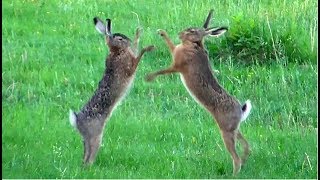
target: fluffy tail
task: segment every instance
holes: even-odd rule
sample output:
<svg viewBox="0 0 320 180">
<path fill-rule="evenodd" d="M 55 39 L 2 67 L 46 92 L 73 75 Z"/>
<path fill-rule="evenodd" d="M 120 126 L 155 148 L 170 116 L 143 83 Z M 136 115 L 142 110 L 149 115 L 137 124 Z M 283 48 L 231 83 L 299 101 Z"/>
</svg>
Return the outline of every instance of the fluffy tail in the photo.
<svg viewBox="0 0 320 180">
<path fill-rule="evenodd" d="M 247 100 L 244 105 L 243 105 L 241 109 L 242 109 L 242 114 L 241 121 L 243 121 L 248 117 L 250 112 L 252 108 L 251 101 L 249 100 Z"/>
<path fill-rule="evenodd" d="M 77 126 L 76 120 L 76 116 L 75 112 L 73 112 L 70 108 L 69 113 L 69 120 L 71 125 L 76 128 Z"/>
</svg>

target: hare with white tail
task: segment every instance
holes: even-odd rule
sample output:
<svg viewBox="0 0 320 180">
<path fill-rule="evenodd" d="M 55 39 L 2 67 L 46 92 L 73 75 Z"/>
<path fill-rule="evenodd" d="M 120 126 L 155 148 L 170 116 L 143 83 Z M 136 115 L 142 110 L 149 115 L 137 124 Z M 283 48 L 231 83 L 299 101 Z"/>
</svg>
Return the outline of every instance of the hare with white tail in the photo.
<svg viewBox="0 0 320 180">
<path fill-rule="evenodd" d="M 106 67 L 102 78 L 94 94 L 88 102 L 83 107 L 80 112 L 76 113 L 71 110 L 70 111 L 69 119 L 71 124 L 78 129 L 83 138 L 84 149 L 83 164 L 92 164 L 94 161 L 102 140 L 103 132 L 107 119 L 110 118 L 112 112 L 120 101 L 124 98 L 134 79 L 136 69 L 140 60 L 145 52 L 155 49 L 153 45 L 143 48 L 139 54 L 138 51 L 138 45 L 141 29 L 137 28 L 132 50 L 130 47 L 132 41 L 125 35 L 118 33 L 111 33 L 111 19 L 106 19 L 106 26 L 99 18 L 95 17 L 94 22 L 95 26 L 98 31 L 106 36 L 106 42 L 110 52 L 106 59 Z"/>
<path fill-rule="evenodd" d="M 239 130 L 240 123 L 247 118 L 250 112 L 251 108 L 250 100 L 247 100 L 245 104 L 241 105 L 237 99 L 229 94 L 221 86 L 213 74 L 214 73 L 211 67 L 210 68 L 208 53 L 204 47 L 203 40 L 205 36 L 218 37 L 224 33 L 229 29 L 226 27 L 208 28 L 209 23 L 212 15 L 213 10 L 210 11 L 202 28 L 188 28 L 178 34 L 181 41 L 180 45 L 174 45 L 164 30 L 158 30 L 159 34 L 163 37 L 173 57 L 173 62 L 171 67 L 147 75 L 145 79 L 147 81 L 151 81 L 159 75 L 174 73 L 180 73 L 181 80 L 190 94 L 195 100 L 212 114 L 218 125 L 227 150 L 229 151 L 233 159 L 233 174 L 236 175 L 240 170 L 241 166 L 246 160 L 250 152 L 249 145 Z M 240 141 L 243 147 L 243 156 L 240 158 L 236 151 L 236 147 L 235 144 L 237 139 Z"/>
</svg>

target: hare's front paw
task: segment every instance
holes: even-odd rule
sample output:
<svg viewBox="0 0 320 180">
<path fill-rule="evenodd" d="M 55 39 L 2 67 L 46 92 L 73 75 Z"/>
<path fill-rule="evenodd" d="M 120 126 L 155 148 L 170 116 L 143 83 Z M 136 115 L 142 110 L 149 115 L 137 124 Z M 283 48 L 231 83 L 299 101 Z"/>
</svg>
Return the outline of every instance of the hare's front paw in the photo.
<svg viewBox="0 0 320 180">
<path fill-rule="evenodd" d="M 148 82 L 150 82 L 154 80 L 155 79 L 155 75 L 153 74 L 147 74 L 145 77 L 145 81 Z"/>
<path fill-rule="evenodd" d="M 160 36 L 165 36 L 166 34 L 166 32 L 164 30 L 160 29 L 157 30 L 157 31 Z"/>
<path fill-rule="evenodd" d="M 140 37 L 141 34 L 143 29 L 141 27 L 137 27 L 136 30 L 136 36 Z"/>
<path fill-rule="evenodd" d="M 153 45 L 149 45 L 151 46 L 148 46 L 144 49 L 147 51 L 151 51 L 155 49 L 155 46 Z"/>
</svg>

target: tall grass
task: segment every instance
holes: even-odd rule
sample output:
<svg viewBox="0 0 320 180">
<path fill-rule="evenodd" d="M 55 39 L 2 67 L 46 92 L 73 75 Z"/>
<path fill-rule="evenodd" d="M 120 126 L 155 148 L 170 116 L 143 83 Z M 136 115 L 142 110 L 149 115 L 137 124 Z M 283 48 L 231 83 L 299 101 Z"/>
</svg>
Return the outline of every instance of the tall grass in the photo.
<svg viewBox="0 0 320 180">
<path fill-rule="evenodd" d="M 317 1 L 282 1 L 278 0 L 270 1 L 260 1 L 253 1 L 226 1 L 215 7 L 217 8 L 217 17 L 229 17 L 227 23 L 230 27 L 228 35 L 217 48 L 222 51 L 214 51 L 211 55 L 222 55 L 222 57 L 231 57 L 236 59 L 243 63 L 257 63 L 261 64 L 270 63 L 277 60 L 285 64 L 289 62 L 296 62 L 300 64 L 308 62 L 316 63 L 317 55 L 318 30 L 317 7 Z M 210 45 L 214 47 L 215 45 Z"/>
<path fill-rule="evenodd" d="M 3 15 L 2 42 L 2 111 L 3 122 L 2 127 L 2 162 L 3 178 L 231 178 L 232 165 L 231 160 L 223 145 L 218 129 L 211 116 L 191 99 L 182 85 L 177 75 L 159 77 L 154 83 L 147 83 L 142 80 L 146 73 L 171 65 L 171 57 L 166 46 L 155 30 L 160 28 L 166 30 L 175 43 L 179 42 L 177 33 L 187 27 L 201 25 L 210 8 L 214 8 L 214 19 L 212 26 L 228 26 L 230 31 L 226 35 L 218 39 L 207 38 L 205 43 L 209 52 L 211 65 L 221 72 L 216 76 L 223 87 L 242 102 L 250 98 L 253 104 L 252 114 L 240 128 L 252 147 L 252 153 L 248 161 L 237 178 L 317 178 L 317 166 L 317 90 L 318 67 L 316 62 L 317 48 L 317 2 L 305 0 L 292 1 L 167 1 L 103 1 L 97 2 L 78 0 L 80 1 L 4 0 L 2 4 Z M 91 96 L 103 72 L 105 58 L 108 53 L 104 40 L 95 30 L 92 19 L 95 16 L 112 18 L 114 31 L 123 33 L 132 38 L 136 27 L 141 26 L 144 30 L 141 39 L 141 47 L 151 44 L 157 45 L 156 51 L 146 54 L 139 65 L 135 80 L 134 86 L 125 101 L 115 110 L 106 127 L 103 142 L 95 164 L 89 168 L 82 168 L 81 163 L 83 148 L 79 134 L 71 128 L 68 119 L 68 109 L 78 110 Z"/>
</svg>

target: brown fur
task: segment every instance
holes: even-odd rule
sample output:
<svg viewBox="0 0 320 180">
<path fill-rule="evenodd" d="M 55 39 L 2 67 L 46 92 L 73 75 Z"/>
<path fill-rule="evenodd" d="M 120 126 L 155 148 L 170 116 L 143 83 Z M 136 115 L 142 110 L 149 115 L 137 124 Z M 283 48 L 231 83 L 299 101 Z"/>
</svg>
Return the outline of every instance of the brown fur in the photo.
<svg viewBox="0 0 320 180">
<path fill-rule="evenodd" d="M 76 118 L 76 126 L 83 138 L 84 150 L 83 162 L 86 164 L 91 164 L 94 160 L 101 143 L 104 128 L 107 120 L 110 116 L 115 107 L 121 100 L 132 84 L 137 66 L 141 58 L 145 52 L 153 50 L 155 46 L 149 46 L 143 49 L 139 54 L 133 52 L 138 52 L 138 47 L 137 49 L 141 29 L 137 28 L 136 33 L 133 51 L 130 47 L 130 39 L 124 35 L 116 33 L 111 36 L 106 36 L 106 41 L 111 53 L 106 57 L 106 68 L 102 78 L 94 94 L 88 102 L 88 103 L 84 105 L 80 112 L 73 114 Z M 102 23 L 100 19 L 95 19 L 95 24 L 97 23 Z M 99 24 L 98 29 L 103 27 Z"/>
<path fill-rule="evenodd" d="M 179 33 L 179 37 L 182 42 L 178 45 L 174 45 L 164 30 L 159 30 L 159 33 L 163 38 L 168 46 L 173 58 L 173 63 L 169 68 L 152 73 L 146 76 L 146 81 L 151 81 L 159 75 L 174 73 L 178 72 L 181 76 L 181 78 L 190 94 L 194 97 L 196 101 L 210 112 L 216 121 L 220 129 L 223 140 L 227 149 L 230 153 L 233 159 L 233 173 L 234 175 L 240 171 L 241 165 L 244 163 L 248 156 L 250 151 L 249 146 L 239 130 L 240 121 L 243 113 L 242 106 L 236 98 L 227 93 L 225 89 L 221 87 L 217 80 L 213 74 L 213 71 L 209 63 L 209 58 L 203 43 L 203 39 L 206 35 L 210 35 L 214 36 L 222 34 L 228 28 L 219 28 L 213 29 L 207 28 L 211 17 L 212 11 L 210 11 L 203 28 L 189 28 Z M 239 139 L 244 149 L 244 155 L 240 158 L 237 153 L 235 147 L 236 139 Z"/>
</svg>

